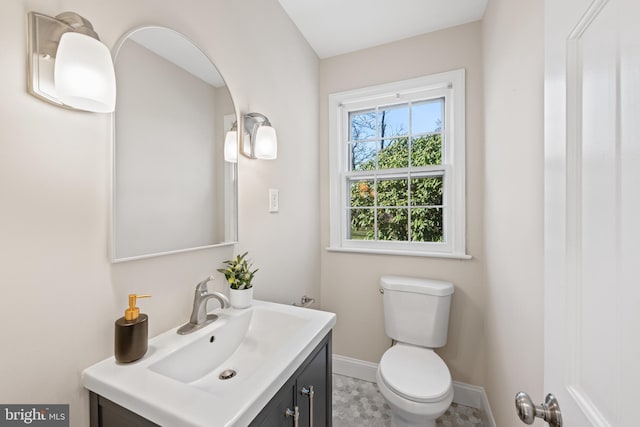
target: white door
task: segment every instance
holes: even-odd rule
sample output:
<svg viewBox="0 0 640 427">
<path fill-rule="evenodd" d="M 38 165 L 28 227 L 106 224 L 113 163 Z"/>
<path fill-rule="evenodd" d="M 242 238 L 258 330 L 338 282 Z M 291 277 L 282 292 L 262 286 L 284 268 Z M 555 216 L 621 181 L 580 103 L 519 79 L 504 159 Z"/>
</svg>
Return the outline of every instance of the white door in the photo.
<svg viewBox="0 0 640 427">
<path fill-rule="evenodd" d="M 640 359 L 640 0 L 545 0 L 545 390 L 558 398 L 565 426 L 640 426 Z"/>
</svg>

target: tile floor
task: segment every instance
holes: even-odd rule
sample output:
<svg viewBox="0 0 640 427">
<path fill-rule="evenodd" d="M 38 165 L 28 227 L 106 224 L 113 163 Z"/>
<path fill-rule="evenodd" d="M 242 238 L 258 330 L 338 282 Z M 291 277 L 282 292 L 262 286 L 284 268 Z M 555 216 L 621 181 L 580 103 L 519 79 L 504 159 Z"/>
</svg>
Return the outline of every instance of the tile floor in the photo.
<svg viewBox="0 0 640 427">
<path fill-rule="evenodd" d="M 379 392 L 375 383 L 360 380 L 334 374 L 332 378 L 333 382 L 333 427 L 391 427 L 391 420 L 390 409 Z M 453 403 L 444 415 L 437 420 L 437 427 L 483 427 L 481 412 L 477 409 L 464 406 Z"/>
</svg>

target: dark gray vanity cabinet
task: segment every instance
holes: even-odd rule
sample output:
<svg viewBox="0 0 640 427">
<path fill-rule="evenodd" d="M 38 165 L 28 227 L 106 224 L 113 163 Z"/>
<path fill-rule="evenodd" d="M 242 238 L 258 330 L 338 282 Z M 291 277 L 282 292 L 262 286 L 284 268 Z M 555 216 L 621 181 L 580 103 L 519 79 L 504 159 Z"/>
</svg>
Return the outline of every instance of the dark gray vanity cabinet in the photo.
<svg viewBox="0 0 640 427">
<path fill-rule="evenodd" d="M 250 424 L 250 427 L 277 427 L 281 426 L 316 427 L 332 427 L 332 366 L 331 331 L 325 337 Z M 158 425 L 101 396 L 90 391 L 90 427 L 159 427 Z"/>
<path fill-rule="evenodd" d="M 90 391 L 90 427 L 161 427 L 156 424 L 103 397 Z"/>
<path fill-rule="evenodd" d="M 331 427 L 332 423 L 332 376 L 332 368 L 331 331 L 329 333 L 265 407 L 251 423 L 249 427 L 271 427 L 290 426 L 309 427 Z"/>
</svg>

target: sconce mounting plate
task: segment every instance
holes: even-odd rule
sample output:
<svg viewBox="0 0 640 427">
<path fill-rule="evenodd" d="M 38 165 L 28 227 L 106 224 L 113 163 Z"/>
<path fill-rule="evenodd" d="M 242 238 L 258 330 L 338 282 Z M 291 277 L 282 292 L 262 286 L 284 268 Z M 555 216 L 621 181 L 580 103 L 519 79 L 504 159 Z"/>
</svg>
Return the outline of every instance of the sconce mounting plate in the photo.
<svg viewBox="0 0 640 427">
<path fill-rule="evenodd" d="M 64 105 L 57 97 L 53 80 L 54 62 L 60 38 L 63 34 L 69 31 L 73 31 L 73 27 L 52 17 L 34 12 L 29 12 L 28 17 L 28 36 L 29 40 L 28 69 L 27 88 L 29 93 L 43 100 L 62 107 L 71 108 Z"/>
</svg>

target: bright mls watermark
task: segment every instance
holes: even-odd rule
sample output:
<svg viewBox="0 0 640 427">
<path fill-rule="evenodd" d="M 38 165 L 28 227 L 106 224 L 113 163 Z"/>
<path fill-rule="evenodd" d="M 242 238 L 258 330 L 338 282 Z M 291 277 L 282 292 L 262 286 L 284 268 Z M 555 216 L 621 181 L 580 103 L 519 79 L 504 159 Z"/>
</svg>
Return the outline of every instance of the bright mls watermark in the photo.
<svg viewBox="0 0 640 427">
<path fill-rule="evenodd" d="M 18 404 L 0 405 L 0 427 L 8 427 L 23 426 L 27 425 L 41 427 L 69 427 L 69 404 L 63 404 L 40 405 L 26 404 L 20 405 Z"/>
</svg>

